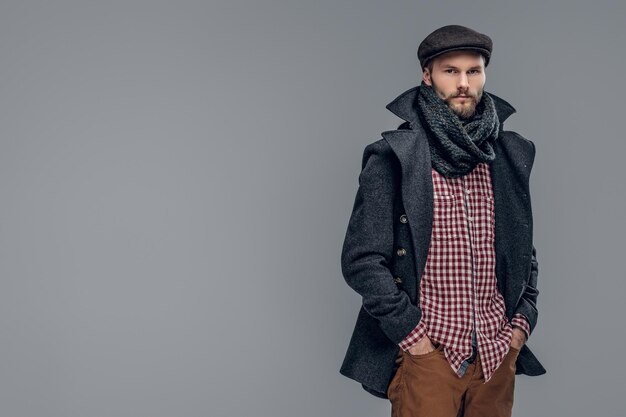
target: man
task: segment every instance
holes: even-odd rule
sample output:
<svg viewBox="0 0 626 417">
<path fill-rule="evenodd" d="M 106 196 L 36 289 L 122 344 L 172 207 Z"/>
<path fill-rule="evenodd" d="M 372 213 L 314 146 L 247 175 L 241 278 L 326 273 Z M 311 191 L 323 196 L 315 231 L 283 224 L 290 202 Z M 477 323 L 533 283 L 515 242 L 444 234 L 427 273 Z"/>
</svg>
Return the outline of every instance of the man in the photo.
<svg viewBox="0 0 626 417">
<path fill-rule="evenodd" d="M 515 132 L 503 130 L 503 122 L 516 110 L 503 99 L 484 91 L 485 71 L 491 57 L 492 41 L 488 36 L 457 24 L 436 29 L 419 44 L 418 56 L 422 69 L 422 84 L 406 91 L 386 106 L 405 121 L 397 130 L 382 132 L 383 138 L 365 147 L 358 189 L 345 238 L 341 258 L 342 273 L 349 286 L 362 296 L 363 302 L 340 373 L 361 383 L 364 389 L 374 395 L 391 400 L 392 417 L 498 417 L 511 415 L 515 374 L 540 375 L 547 372 L 525 343 L 537 324 L 538 264 L 532 238 L 532 213 L 529 194 L 529 178 L 535 154 L 535 144 Z"/>
</svg>

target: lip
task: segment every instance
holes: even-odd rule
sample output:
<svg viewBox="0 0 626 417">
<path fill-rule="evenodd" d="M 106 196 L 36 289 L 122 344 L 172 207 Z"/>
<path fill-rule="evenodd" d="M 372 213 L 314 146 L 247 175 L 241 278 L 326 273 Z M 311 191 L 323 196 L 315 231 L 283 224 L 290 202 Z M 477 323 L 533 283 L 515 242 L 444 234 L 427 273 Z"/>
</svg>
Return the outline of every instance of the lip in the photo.
<svg viewBox="0 0 626 417">
<path fill-rule="evenodd" d="M 455 97 L 455 99 L 467 99 L 471 97 L 468 96 L 459 96 Z"/>
</svg>

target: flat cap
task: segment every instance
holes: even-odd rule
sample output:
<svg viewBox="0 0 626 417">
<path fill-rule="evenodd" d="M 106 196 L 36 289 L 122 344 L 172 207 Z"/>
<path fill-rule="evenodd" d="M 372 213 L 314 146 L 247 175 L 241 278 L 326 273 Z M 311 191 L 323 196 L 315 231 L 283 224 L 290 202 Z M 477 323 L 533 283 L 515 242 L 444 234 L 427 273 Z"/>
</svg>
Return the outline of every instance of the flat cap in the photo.
<svg viewBox="0 0 626 417">
<path fill-rule="evenodd" d="M 475 50 L 479 52 L 484 56 L 485 62 L 485 68 L 488 64 L 490 59 L 492 48 L 492 41 L 490 37 L 464 26 L 458 25 L 447 25 L 435 30 L 426 37 L 420 44 L 418 48 L 417 55 L 423 69 L 429 60 L 434 57 L 453 50 Z"/>
</svg>

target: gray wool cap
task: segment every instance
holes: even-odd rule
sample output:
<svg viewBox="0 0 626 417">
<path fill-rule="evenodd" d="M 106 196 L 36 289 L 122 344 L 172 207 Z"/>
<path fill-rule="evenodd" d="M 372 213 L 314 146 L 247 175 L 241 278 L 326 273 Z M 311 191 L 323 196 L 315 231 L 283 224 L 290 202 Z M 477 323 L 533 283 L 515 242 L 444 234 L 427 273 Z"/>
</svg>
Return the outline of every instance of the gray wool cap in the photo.
<svg viewBox="0 0 626 417">
<path fill-rule="evenodd" d="M 417 54 L 421 67 L 424 68 L 428 61 L 434 57 L 453 50 L 475 50 L 481 53 L 485 58 L 485 68 L 489 62 L 493 45 L 490 37 L 467 27 L 459 25 L 447 25 L 435 30 L 426 37 L 420 44 L 418 48 Z"/>
</svg>

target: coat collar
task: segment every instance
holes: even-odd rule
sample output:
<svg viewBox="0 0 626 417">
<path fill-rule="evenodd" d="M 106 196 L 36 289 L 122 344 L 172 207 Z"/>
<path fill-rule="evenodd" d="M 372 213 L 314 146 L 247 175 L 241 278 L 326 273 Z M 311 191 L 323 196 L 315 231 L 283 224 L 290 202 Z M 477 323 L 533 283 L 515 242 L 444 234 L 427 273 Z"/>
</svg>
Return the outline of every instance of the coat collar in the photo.
<svg viewBox="0 0 626 417">
<path fill-rule="evenodd" d="M 402 119 L 409 122 L 413 126 L 415 126 L 415 122 L 418 117 L 416 101 L 420 85 L 418 85 L 407 90 L 390 102 L 386 107 L 390 111 Z M 513 106 L 503 99 L 490 92 L 484 91 L 487 94 L 493 99 L 501 126 L 506 119 L 512 114 L 516 112 L 516 110 Z"/>
</svg>

